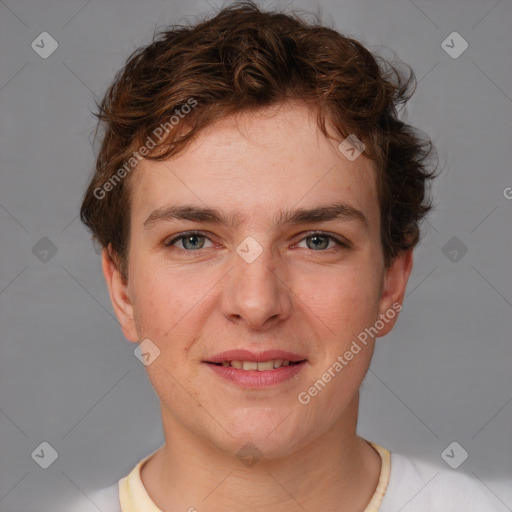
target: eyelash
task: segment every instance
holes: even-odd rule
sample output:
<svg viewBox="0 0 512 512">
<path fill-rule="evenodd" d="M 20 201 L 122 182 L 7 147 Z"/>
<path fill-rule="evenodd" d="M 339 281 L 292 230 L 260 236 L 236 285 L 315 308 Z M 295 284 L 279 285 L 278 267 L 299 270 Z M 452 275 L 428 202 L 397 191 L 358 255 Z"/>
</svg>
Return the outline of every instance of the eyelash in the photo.
<svg viewBox="0 0 512 512">
<path fill-rule="evenodd" d="M 298 242 L 300 242 L 308 238 L 316 236 L 320 236 L 325 237 L 335 242 L 338 246 L 346 249 L 350 249 L 351 245 L 347 242 L 330 233 L 322 231 L 311 231 Z M 164 241 L 163 246 L 166 248 L 171 248 L 173 244 L 190 236 L 198 235 L 202 236 L 211 241 L 207 234 L 203 232 L 199 231 L 188 231 L 182 233 L 176 237 L 169 241 Z M 182 252 L 191 253 L 197 252 L 201 249 L 195 250 L 189 250 L 181 248 L 172 248 L 178 250 Z M 317 252 L 330 252 L 333 248 L 328 249 L 324 249 L 316 251 L 312 250 L 310 251 Z"/>
</svg>

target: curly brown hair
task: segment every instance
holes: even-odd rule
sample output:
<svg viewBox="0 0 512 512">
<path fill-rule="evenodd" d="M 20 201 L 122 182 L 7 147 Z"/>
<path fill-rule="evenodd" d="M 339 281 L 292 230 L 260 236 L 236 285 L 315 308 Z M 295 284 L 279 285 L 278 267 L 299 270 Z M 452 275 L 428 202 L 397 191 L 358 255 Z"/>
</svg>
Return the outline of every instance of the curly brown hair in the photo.
<svg viewBox="0 0 512 512">
<path fill-rule="evenodd" d="M 381 217 L 381 238 L 386 268 L 400 252 L 414 247 L 420 239 L 419 223 L 432 207 L 427 188 L 428 181 L 434 177 L 436 165 L 429 167 L 436 153 L 432 142 L 399 118 L 399 110 L 413 94 L 416 84 L 414 73 L 407 65 L 408 74 L 381 57 L 375 56 L 357 41 L 317 23 L 309 23 L 295 14 L 262 11 L 251 2 L 236 2 L 213 17 L 194 25 L 177 26 L 156 33 L 151 43 L 134 51 L 117 75 L 98 107 L 96 136 L 101 126 L 104 130 L 94 174 L 85 193 L 80 213 L 82 222 L 91 230 L 95 239 L 119 261 L 122 274 L 126 278 L 130 222 L 130 184 L 133 174 L 127 164 L 136 168 L 137 147 L 147 160 L 163 160 L 177 154 L 209 124 L 235 113 L 265 107 L 289 100 L 299 100 L 317 111 L 318 126 L 327 137 L 343 139 L 352 133 L 365 144 L 365 157 L 375 162 Z M 168 120 L 179 117 L 184 119 L 175 125 Z"/>
</svg>

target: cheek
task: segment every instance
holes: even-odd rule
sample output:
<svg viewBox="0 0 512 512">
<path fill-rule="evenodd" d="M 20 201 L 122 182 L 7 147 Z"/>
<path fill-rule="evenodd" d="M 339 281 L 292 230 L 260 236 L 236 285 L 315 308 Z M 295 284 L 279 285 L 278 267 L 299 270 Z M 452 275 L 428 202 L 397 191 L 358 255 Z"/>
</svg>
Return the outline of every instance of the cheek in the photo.
<svg viewBox="0 0 512 512">
<path fill-rule="evenodd" d="M 160 339 L 173 328 L 177 321 L 181 317 L 186 306 L 186 299 L 179 291 L 179 283 L 174 282 L 172 288 L 169 287 L 169 280 L 159 272 L 151 271 L 148 265 L 143 267 L 141 272 L 133 276 L 133 289 L 135 316 L 139 333 L 151 339 Z"/>
<path fill-rule="evenodd" d="M 209 291 L 213 289 L 219 277 L 210 272 L 198 275 L 197 271 L 193 272 L 186 269 L 178 269 L 160 264 L 151 265 L 148 261 L 145 265 L 139 265 L 139 272 L 135 277 L 133 285 L 137 323 L 137 330 L 140 336 L 154 340 L 160 347 L 164 356 L 180 359 L 186 357 L 188 348 L 198 336 L 201 328 L 207 318 L 207 312 L 211 307 Z"/>
<path fill-rule="evenodd" d="M 173 314 L 177 305 L 179 305 L 182 286 L 180 282 L 182 279 L 179 274 L 171 276 L 163 264 L 158 262 L 152 255 L 146 254 L 137 254 L 132 257 L 133 269 L 132 280 L 133 292 L 136 299 L 137 306 L 141 313 L 145 318 L 150 316 L 157 320 L 164 310 L 169 314 Z M 168 308 L 172 305 L 172 309 Z"/>
<path fill-rule="evenodd" d="M 305 309 L 310 312 L 315 322 L 323 327 L 324 334 L 329 337 L 340 337 L 345 340 L 349 337 L 356 335 L 370 323 L 374 322 L 378 313 L 379 297 L 379 287 L 378 276 L 371 271 L 351 266 L 344 269 L 325 272 L 317 271 L 313 279 L 308 277 L 296 285 L 294 292 L 301 309 Z"/>
</svg>

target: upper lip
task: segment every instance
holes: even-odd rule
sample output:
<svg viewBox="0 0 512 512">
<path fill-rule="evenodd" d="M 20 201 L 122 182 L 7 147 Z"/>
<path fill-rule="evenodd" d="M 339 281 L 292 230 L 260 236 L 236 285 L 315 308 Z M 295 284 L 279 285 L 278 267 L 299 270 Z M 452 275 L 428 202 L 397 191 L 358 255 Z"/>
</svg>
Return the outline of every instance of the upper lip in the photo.
<svg viewBox="0 0 512 512">
<path fill-rule="evenodd" d="M 306 359 L 306 357 L 302 355 L 282 350 L 268 350 L 257 353 L 242 349 L 237 349 L 233 350 L 230 350 L 219 353 L 209 358 L 206 362 L 219 363 L 227 361 L 240 361 L 263 362 L 278 359 L 287 360 L 293 362 L 298 362 Z"/>
</svg>

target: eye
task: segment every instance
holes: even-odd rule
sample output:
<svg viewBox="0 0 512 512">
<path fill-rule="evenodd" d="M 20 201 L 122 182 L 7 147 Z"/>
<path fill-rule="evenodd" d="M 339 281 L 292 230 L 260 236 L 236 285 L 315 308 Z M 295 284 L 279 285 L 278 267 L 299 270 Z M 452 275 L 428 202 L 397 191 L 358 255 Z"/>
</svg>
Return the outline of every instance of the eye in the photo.
<svg viewBox="0 0 512 512">
<path fill-rule="evenodd" d="M 166 247 L 174 246 L 177 242 L 181 243 L 182 247 L 177 247 L 178 249 L 187 251 L 188 252 L 192 252 L 196 250 L 204 248 L 205 240 L 210 240 L 207 236 L 200 232 L 193 231 L 183 233 L 176 237 L 168 241 L 165 241 L 163 245 Z"/>
<path fill-rule="evenodd" d="M 333 249 L 334 247 L 329 247 L 330 242 L 334 242 L 338 247 L 350 248 L 350 244 L 333 235 L 327 233 L 321 232 L 312 232 L 300 241 L 306 241 L 306 247 L 315 251 L 322 251 L 328 249 Z"/>
<path fill-rule="evenodd" d="M 204 233 L 197 231 L 191 231 L 182 233 L 175 237 L 163 243 L 164 247 L 169 248 L 174 246 L 178 250 L 189 252 L 194 252 L 201 249 L 213 247 L 213 243 Z M 311 249 L 317 252 L 332 249 L 339 247 L 350 248 L 351 244 L 331 234 L 323 232 L 313 232 L 302 239 L 300 243 L 306 240 L 306 248 Z M 208 240 L 212 245 L 204 246 Z M 336 246 L 330 246 L 332 241 Z M 182 246 L 180 247 L 175 245 L 179 243 Z"/>
</svg>

